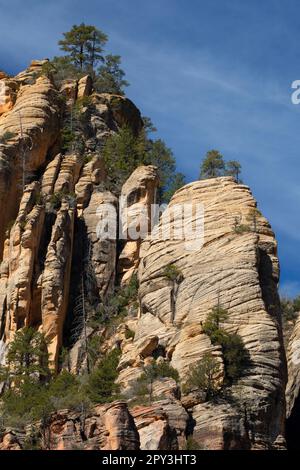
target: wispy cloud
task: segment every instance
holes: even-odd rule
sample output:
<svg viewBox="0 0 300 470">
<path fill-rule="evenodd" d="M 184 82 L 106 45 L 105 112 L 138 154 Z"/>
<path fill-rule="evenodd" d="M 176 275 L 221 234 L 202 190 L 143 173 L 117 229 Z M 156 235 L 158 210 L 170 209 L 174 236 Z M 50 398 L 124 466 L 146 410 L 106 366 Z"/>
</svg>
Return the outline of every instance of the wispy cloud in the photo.
<svg viewBox="0 0 300 470">
<path fill-rule="evenodd" d="M 13 0 L 9 3 L 0 0 L 0 69 L 5 66 L 14 71 L 27 65 L 32 58 L 51 56 L 58 52 L 56 43 L 62 32 L 68 30 L 73 23 L 85 22 L 98 24 L 109 36 L 108 50 L 122 55 L 124 67 L 131 85 L 127 93 L 137 104 L 145 115 L 150 115 L 159 130 L 158 134 L 172 147 L 177 158 L 179 169 L 187 174 L 189 181 L 197 178 L 200 161 L 205 152 L 212 147 L 220 149 L 227 159 L 236 158 L 242 162 L 245 182 L 249 183 L 263 211 L 270 220 L 279 237 L 282 270 L 284 282 L 297 283 L 300 278 L 300 257 L 299 253 L 300 229 L 299 209 L 300 203 L 299 177 L 300 169 L 299 151 L 300 147 L 300 106 L 292 106 L 290 99 L 292 81 L 300 78 L 298 44 L 300 37 L 298 22 L 300 6 L 296 0 L 285 2 L 274 0 L 243 2 L 236 0 L 225 1 L 217 0 L 204 1 L 192 0 L 187 3 L 180 0 L 154 0 L 148 3 L 137 0 L 87 0 L 84 4 L 79 0 L 53 0 L 49 2 Z"/>
</svg>

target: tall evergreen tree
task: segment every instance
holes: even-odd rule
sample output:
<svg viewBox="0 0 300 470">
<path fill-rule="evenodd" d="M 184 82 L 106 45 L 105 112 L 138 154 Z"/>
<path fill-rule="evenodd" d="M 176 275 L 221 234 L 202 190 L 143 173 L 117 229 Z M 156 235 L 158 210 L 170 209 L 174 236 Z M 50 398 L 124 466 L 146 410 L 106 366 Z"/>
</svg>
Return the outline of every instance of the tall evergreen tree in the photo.
<svg viewBox="0 0 300 470">
<path fill-rule="evenodd" d="M 241 165 L 238 161 L 234 160 L 233 160 L 226 162 L 226 174 L 235 178 L 237 183 L 241 182 L 240 181 Z"/>
<path fill-rule="evenodd" d="M 107 41 L 107 36 L 100 30 L 93 26 L 82 23 L 79 25 L 74 25 L 69 32 L 63 33 L 64 39 L 60 40 L 58 43 L 62 51 L 67 52 L 67 56 L 72 64 L 81 71 L 88 71 L 93 72 L 95 66 L 99 61 L 103 62 L 103 47 Z"/>
<path fill-rule="evenodd" d="M 200 172 L 200 179 L 215 178 L 219 176 L 223 176 L 225 171 L 225 163 L 222 156 L 218 150 L 212 150 L 208 151 L 201 165 Z"/>
<path fill-rule="evenodd" d="M 124 95 L 124 88 L 130 85 L 124 78 L 126 73 L 120 68 L 121 62 L 121 57 L 118 55 L 114 55 L 110 54 L 105 56 L 103 64 L 99 67 L 97 76 L 95 82 L 95 89 L 100 93 L 112 93 L 122 95 Z"/>
</svg>

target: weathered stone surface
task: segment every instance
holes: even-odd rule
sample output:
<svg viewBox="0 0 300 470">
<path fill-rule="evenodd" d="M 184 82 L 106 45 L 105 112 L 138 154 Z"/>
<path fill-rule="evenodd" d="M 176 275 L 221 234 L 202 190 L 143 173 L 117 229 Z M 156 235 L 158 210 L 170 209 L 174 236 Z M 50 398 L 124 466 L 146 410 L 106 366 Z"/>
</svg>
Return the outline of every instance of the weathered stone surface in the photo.
<svg viewBox="0 0 300 470">
<path fill-rule="evenodd" d="M 126 243 L 119 257 L 118 269 L 123 283 L 129 280 L 139 264 L 139 251 L 142 240 L 151 230 L 151 207 L 156 201 L 156 193 L 159 181 L 156 167 L 150 165 L 148 166 L 141 166 L 137 168 L 123 185 L 121 193 L 121 210 L 122 218 L 121 223 Z"/>
<path fill-rule="evenodd" d="M 126 403 L 122 402 L 114 402 L 107 405 L 97 406 L 90 410 L 82 413 L 63 410 L 52 415 L 47 426 L 43 431 L 40 442 L 41 449 L 54 450 L 139 450 L 139 436 L 134 421 L 127 408 Z M 10 430 L 4 431 L 0 437 L 0 450 L 22 450 L 26 438 L 28 439 L 31 429 L 28 429 L 25 435 L 21 435 Z M 36 428 L 39 429 L 39 423 L 36 423 Z"/>
<path fill-rule="evenodd" d="M 156 406 L 150 406 L 148 407 L 137 407 L 132 409 L 131 412 L 138 430 L 139 436 L 140 436 L 141 450 L 172 450 L 173 446 L 171 430 L 169 426 L 167 414 L 160 408 Z"/>
<path fill-rule="evenodd" d="M 41 193 L 44 195 L 48 196 L 54 193 L 54 186 L 58 176 L 62 159 L 62 155 L 58 153 L 55 157 L 47 166 L 43 174 L 41 181 Z"/>
<path fill-rule="evenodd" d="M 3 77 L 1 80 L 1 74 L 0 77 L 0 116 L 5 113 L 11 110 L 13 107 L 15 103 L 19 86 L 18 82 L 12 79 L 6 78 Z"/>
<path fill-rule="evenodd" d="M 74 154 L 68 154 L 64 156 L 63 155 L 60 166 L 60 170 L 56 181 L 54 187 L 54 193 L 63 193 L 67 194 L 74 193 L 75 184 L 77 183 L 82 165 L 82 158 L 78 155 Z"/>
<path fill-rule="evenodd" d="M 83 217 L 85 224 L 87 237 L 89 244 L 89 262 L 90 268 L 98 295 L 98 298 L 103 299 L 113 289 L 115 278 L 116 252 L 117 209 L 117 199 L 111 192 L 94 192 L 91 197 L 88 207 L 83 212 Z M 105 227 L 104 221 L 108 217 L 110 227 L 116 228 L 110 236 L 102 232 Z"/>
<path fill-rule="evenodd" d="M 79 216 L 82 214 L 82 210 L 88 205 L 91 195 L 95 186 L 104 181 L 105 177 L 105 172 L 103 159 L 98 155 L 91 155 L 91 160 L 84 164 L 80 177 L 77 183 L 75 188 L 77 203 L 78 212 Z"/>
<path fill-rule="evenodd" d="M 300 318 L 298 318 L 294 328 L 291 336 L 289 340 L 287 352 L 288 368 L 288 382 L 286 390 L 287 410 L 287 418 L 291 415 L 296 400 L 300 394 Z"/>
<path fill-rule="evenodd" d="M 62 332 L 68 304 L 68 297 L 70 286 L 70 275 L 73 241 L 74 219 L 74 209 L 70 204 L 69 199 L 63 199 L 61 208 L 58 213 L 52 229 L 51 239 L 47 249 L 44 268 L 41 281 L 41 301 L 42 323 L 42 329 L 46 337 L 50 342 L 48 348 L 50 355 L 50 360 L 57 366 L 58 355 L 62 342 Z"/>
<path fill-rule="evenodd" d="M 137 406 L 131 409 L 131 413 L 134 419 L 140 436 L 141 450 L 169 450 L 184 449 L 186 444 L 185 434 L 189 417 L 179 401 L 172 399 L 166 399 L 156 402 L 149 406 Z"/>
<path fill-rule="evenodd" d="M 299 449 L 300 441 L 299 431 L 300 427 L 300 316 L 298 318 L 288 342 L 287 352 L 288 368 L 288 382 L 286 390 L 286 411 L 287 415 L 286 432 L 287 445 L 289 450 L 295 450 Z"/>
<path fill-rule="evenodd" d="M 0 146 L 0 259 L 2 254 L 5 230 L 8 222 L 16 217 L 21 196 L 21 189 L 20 184 L 24 176 L 26 178 L 31 172 L 36 170 L 44 164 L 49 151 L 57 139 L 59 128 L 60 103 L 58 97 L 58 93 L 50 81 L 45 77 L 41 77 L 33 81 L 33 84 L 21 86 L 15 103 L 11 111 L 0 116 L 0 135 L 10 132 L 13 137 Z M 20 77 L 16 76 L 14 81 L 19 81 Z"/>
<path fill-rule="evenodd" d="M 83 77 L 78 81 L 78 87 L 77 98 L 82 98 L 90 95 L 92 91 L 93 85 L 92 78 L 88 75 Z"/>
<path fill-rule="evenodd" d="M 190 366 L 201 358 L 205 352 L 210 351 L 222 362 L 222 354 L 219 348 L 210 344 L 210 339 L 202 332 L 201 325 L 207 314 L 218 302 L 228 310 L 229 318 L 223 326 L 228 332 L 240 334 L 251 361 L 236 385 L 229 389 L 237 404 L 247 402 L 247 407 L 256 418 L 252 424 L 253 433 L 247 445 L 254 447 L 259 444 L 269 446 L 283 433 L 284 413 L 285 362 L 282 344 L 279 302 L 277 292 L 278 270 L 277 248 L 273 233 L 266 219 L 257 213 L 255 227 L 249 217 L 256 205 L 248 187 L 236 184 L 232 178 L 227 177 L 188 184 L 176 193 L 159 227 L 165 236 L 168 229 L 167 215 L 174 205 L 186 203 L 202 203 L 204 207 L 204 245 L 195 251 L 187 250 L 187 240 L 150 238 L 142 244 L 139 270 L 141 313 L 132 347 L 140 340 L 156 334 L 159 338 L 159 345 L 165 349 L 167 357 L 183 379 Z M 239 423 L 243 412 L 226 402 L 226 410 L 219 419 L 219 407 L 205 404 L 209 408 L 210 418 L 206 421 L 204 413 L 199 421 L 200 413 L 195 415 L 196 424 L 203 434 L 208 433 L 213 419 L 222 420 L 222 428 L 231 428 L 233 437 L 225 443 L 224 437 L 209 444 L 210 448 L 223 446 L 234 447 L 236 442 L 242 442 L 244 435 Z M 182 279 L 176 290 L 175 302 L 171 301 L 174 289 L 174 283 L 164 276 L 164 269 L 169 264 L 175 264 L 182 274 Z M 241 233 L 235 230 L 236 218 L 249 228 Z M 126 369 L 127 382 L 130 382 L 130 368 Z M 171 218 L 171 227 L 177 219 Z"/>
<path fill-rule="evenodd" d="M 20 435 L 11 430 L 6 431 L 0 435 L 0 451 L 9 451 L 22 450 L 22 446 L 21 444 L 22 440 L 20 439 Z"/>
<path fill-rule="evenodd" d="M 119 95 L 104 93 L 100 94 L 94 93 L 93 96 L 93 101 L 97 107 L 99 112 L 102 108 L 102 112 L 108 117 L 108 116 L 115 121 L 118 127 L 122 127 L 126 125 L 130 127 L 136 135 L 143 128 L 143 123 L 140 112 L 133 102 L 127 98 Z"/>
<path fill-rule="evenodd" d="M 9 236 L 5 243 L 3 260 L 1 264 L 0 293 L 0 309 L 2 316 L 3 339 L 7 341 L 11 340 L 15 331 L 23 326 L 31 324 L 33 319 L 31 314 L 32 298 L 32 281 L 34 265 L 36 259 L 41 236 L 45 213 L 44 208 L 41 204 L 36 204 L 37 197 L 39 193 L 40 186 L 38 182 L 35 182 L 25 188 L 21 202 L 18 216 L 11 228 Z"/>
</svg>

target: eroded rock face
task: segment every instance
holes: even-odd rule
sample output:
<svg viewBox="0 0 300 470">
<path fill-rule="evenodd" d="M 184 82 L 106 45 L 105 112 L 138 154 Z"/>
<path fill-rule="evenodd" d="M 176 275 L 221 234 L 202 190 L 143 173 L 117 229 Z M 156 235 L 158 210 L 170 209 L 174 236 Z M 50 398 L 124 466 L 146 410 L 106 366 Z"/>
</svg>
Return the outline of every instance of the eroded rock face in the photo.
<svg viewBox="0 0 300 470">
<path fill-rule="evenodd" d="M 136 169 L 124 184 L 121 191 L 122 217 L 122 230 L 124 234 L 125 245 L 119 257 L 118 268 L 122 283 L 126 283 L 137 269 L 140 258 L 139 253 L 142 240 L 151 230 L 151 210 L 152 206 L 156 201 L 156 193 L 159 182 L 157 168 L 150 165 L 148 166 L 141 166 Z"/>
<path fill-rule="evenodd" d="M 287 352 L 288 368 L 288 382 L 286 390 L 287 435 L 288 447 L 290 449 L 298 449 L 300 442 L 299 438 L 300 420 L 300 318 L 298 318 L 288 342 Z"/>
<path fill-rule="evenodd" d="M 96 232 L 98 220 L 97 209 L 107 203 L 111 203 L 117 208 L 116 200 L 112 194 L 99 191 L 98 185 L 106 178 L 101 152 L 106 137 L 125 124 L 131 125 L 135 133 L 143 127 L 140 113 L 130 100 L 114 95 L 93 94 L 90 100 L 80 101 L 86 125 L 82 136 L 85 143 L 84 156 L 72 151 L 65 154 L 59 153 L 61 141 L 60 136 L 63 111 L 68 112 L 76 100 L 89 96 L 93 90 L 90 76 L 63 84 L 59 92 L 50 79 L 43 74 L 43 67 L 49 60 L 32 61 L 28 69 L 11 78 L 2 73 L 0 80 L 5 81 L 5 111 L 0 117 L 0 136 L 5 136 L 0 146 L 0 250 L 2 259 L 2 248 L 5 243 L 0 282 L 0 338 L 3 344 L 13 339 L 15 331 L 25 325 L 32 326 L 43 331 L 50 342 L 49 350 L 53 363 L 56 368 L 66 315 L 74 306 L 78 296 L 83 294 L 79 285 L 82 280 L 78 272 L 73 278 L 72 265 L 84 271 L 83 260 L 88 254 L 94 288 L 94 301 L 101 301 L 114 287 L 116 258 L 116 240 L 99 239 Z M 67 96 L 67 106 L 64 110 L 62 94 Z M 35 181 L 28 186 L 28 181 Z"/>
<path fill-rule="evenodd" d="M 141 316 L 136 326 L 136 334 L 130 350 L 126 354 L 138 355 L 137 346 L 141 340 L 147 341 L 148 335 L 159 337 L 159 346 L 181 377 L 185 377 L 191 365 L 200 360 L 204 353 L 210 351 L 222 363 L 222 352 L 218 346 L 213 346 L 201 327 L 208 313 L 218 304 L 228 310 L 228 319 L 223 326 L 228 332 L 240 334 L 249 356 L 249 363 L 237 383 L 227 388 L 226 393 L 231 395 L 233 402 L 196 404 L 191 409 L 195 425 L 195 432 L 204 446 L 208 448 L 242 448 L 271 447 L 277 436 L 283 434 L 284 420 L 285 361 L 282 343 L 280 308 L 277 292 L 278 272 L 277 245 L 272 231 L 266 219 L 257 212 L 253 215 L 256 204 L 248 187 L 236 184 L 232 178 L 225 177 L 188 184 L 175 194 L 159 226 L 164 238 L 150 237 L 142 245 L 139 272 L 140 288 Z M 168 220 L 167 216 L 177 204 L 200 203 L 204 205 L 204 242 L 202 248 L 190 250 L 190 239 L 173 239 L 164 235 L 179 221 L 176 212 Z M 173 263 L 181 273 L 181 278 L 177 285 L 164 274 L 165 267 Z M 130 384 L 130 369 L 136 377 L 136 369 L 127 367 L 121 373 Z M 212 438 L 212 427 L 217 429 Z M 245 227 L 240 231 L 237 225 Z"/>
<path fill-rule="evenodd" d="M 15 103 L 10 111 L 0 116 L 0 135 L 10 135 L 0 146 L 0 259 L 2 254 L 5 231 L 8 223 L 16 217 L 22 193 L 22 181 L 26 180 L 29 175 L 45 163 L 48 153 L 55 143 L 58 137 L 60 120 L 60 109 L 61 105 L 58 94 L 50 80 L 45 77 L 34 78 L 33 71 L 29 69 L 25 75 L 31 79 L 31 84 L 26 85 L 21 74 L 14 79 L 17 84 L 21 85 L 17 94 Z"/>
<path fill-rule="evenodd" d="M 19 215 L 10 230 L 10 234 L 5 243 L 3 260 L 1 264 L 0 293 L 0 310 L 2 314 L 3 339 L 7 341 L 11 340 L 15 331 L 24 326 L 31 323 L 32 291 L 32 281 L 35 262 L 41 237 L 45 214 L 45 210 L 42 205 L 36 203 L 40 188 L 39 182 L 34 182 L 25 189 L 20 205 Z"/>
<path fill-rule="evenodd" d="M 83 212 L 83 217 L 85 224 L 88 242 L 89 242 L 89 263 L 98 298 L 103 300 L 113 289 L 115 281 L 117 246 L 117 238 L 116 234 L 117 228 L 117 218 L 118 202 L 116 197 L 111 192 L 94 192 L 91 197 L 88 207 Z M 111 235 L 106 236 L 103 224 L 103 220 L 108 218 L 110 227 L 115 227 L 114 231 Z"/>
<path fill-rule="evenodd" d="M 286 390 L 287 408 L 287 417 L 290 417 L 297 398 L 298 398 L 300 390 L 300 319 L 298 319 L 296 323 L 291 336 L 289 340 L 287 353 L 288 367 L 288 382 Z"/>
<path fill-rule="evenodd" d="M 183 384 L 191 367 L 210 351 L 220 365 L 218 382 L 222 387 L 226 370 L 221 346 L 213 345 L 202 324 L 213 307 L 220 305 L 228 311 L 228 319 L 221 325 L 226 331 L 240 335 L 248 354 L 248 363 L 239 379 L 212 402 L 206 401 L 205 393 L 198 390 L 186 394 L 173 379 L 167 377 L 155 379 L 152 386 L 151 406 L 135 406 L 130 414 L 124 402 L 98 406 L 88 412 L 61 411 L 52 416 L 50 423 L 42 437 L 41 447 L 55 449 L 98 449 L 121 450 L 147 449 L 170 450 L 186 448 L 188 435 L 204 449 L 280 449 L 285 447 L 284 432 L 286 372 L 277 284 L 279 276 L 276 241 L 269 223 L 256 209 L 256 203 L 248 187 L 238 184 L 230 177 L 200 181 L 187 185 L 176 193 L 156 229 L 142 242 L 131 234 L 138 228 L 149 234 L 151 205 L 155 202 L 158 183 L 157 169 L 152 166 L 138 167 L 124 184 L 121 195 L 126 204 L 122 219 L 118 221 L 118 200 L 105 187 L 106 177 L 102 154 L 106 138 L 127 124 L 136 135 L 143 125 L 139 111 L 131 101 L 123 96 L 93 93 L 90 77 L 64 82 L 59 92 L 50 80 L 41 74 L 46 60 L 32 62 L 28 69 L 12 79 L 0 73 L 0 82 L 5 84 L 5 100 L 0 106 L 0 136 L 7 135 L 0 145 L 0 251 L 3 255 L 0 274 L 0 363 L 4 362 L 6 346 L 19 328 L 28 325 L 41 330 L 49 341 L 50 358 L 56 370 L 65 327 L 69 337 L 68 322 L 85 319 L 112 293 L 117 281 L 126 284 L 135 272 L 139 274 L 139 311 L 132 305 L 124 322 L 111 333 L 108 325 L 100 326 L 95 333 L 102 339 L 100 352 L 104 354 L 117 345 L 122 353 L 118 368 L 118 382 L 129 403 L 134 400 L 136 382 L 148 365 L 165 362 L 177 369 Z M 66 114 L 79 97 L 85 127 L 81 130 L 84 149 L 81 156 L 72 149 L 64 153 L 60 148 L 62 100 L 60 94 L 67 96 Z M 300 326 L 298 321 L 289 343 L 288 355 L 290 376 L 287 391 L 287 413 L 292 418 L 300 409 L 299 391 L 300 382 L 298 361 Z M 86 370 L 85 339 L 80 330 L 70 353 L 70 369 L 74 374 Z M 0 449 L 23 449 L 29 434 L 6 430 L 0 437 Z M 109 214 L 110 227 L 122 226 L 126 241 L 103 235 L 103 223 L 108 205 L 114 210 Z M 180 233 L 182 218 L 181 208 L 184 204 L 201 207 L 204 211 L 185 214 L 184 228 L 197 226 L 198 233 Z M 170 265 L 176 266 L 177 276 L 169 275 L 165 269 Z M 95 335 L 94 329 L 88 326 L 85 330 L 87 338 Z M 84 294 L 86 312 L 77 302 Z M 141 214 L 145 216 L 143 228 L 140 221 Z M 203 218 L 205 234 L 201 239 Z"/>
<path fill-rule="evenodd" d="M 115 402 L 107 405 L 98 406 L 87 412 L 73 412 L 66 410 L 53 414 L 47 427 L 40 433 L 39 446 L 42 449 L 53 450 L 139 450 L 139 436 L 133 419 L 128 411 L 126 403 L 120 402 Z M 24 442 L 28 440 L 32 429 L 28 429 L 27 432 L 22 435 L 11 430 L 3 431 L 0 437 L 0 450 L 22 450 L 24 447 Z M 36 423 L 37 431 L 40 423 Z"/>
<path fill-rule="evenodd" d="M 50 360 L 57 365 L 59 351 L 62 344 L 62 335 L 63 327 L 67 310 L 70 285 L 70 277 L 73 243 L 74 217 L 74 209 L 68 200 L 63 200 L 62 204 L 53 227 L 51 239 L 47 249 L 44 269 L 41 281 L 41 298 L 42 328 L 46 337 L 50 342 L 48 348 L 50 355 Z"/>
</svg>

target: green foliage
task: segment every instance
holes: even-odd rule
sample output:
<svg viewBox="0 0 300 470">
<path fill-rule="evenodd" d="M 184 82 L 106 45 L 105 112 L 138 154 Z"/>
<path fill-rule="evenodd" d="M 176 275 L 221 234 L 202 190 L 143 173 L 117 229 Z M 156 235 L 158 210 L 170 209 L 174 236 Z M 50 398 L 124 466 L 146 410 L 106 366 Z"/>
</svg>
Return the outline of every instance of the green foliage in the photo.
<svg viewBox="0 0 300 470">
<path fill-rule="evenodd" d="M 118 55 L 114 55 L 108 54 L 104 59 L 104 63 L 99 67 L 94 86 L 95 90 L 99 93 L 109 93 L 121 95 L 124 95 L 124 88 L 130 85 L 124 78 L 126 73 L 120 68 L 121 62 L 121 57 Z"/>
<path fill-rule="evenodd" d="M 87 350 L 89 365 L 93 368 L 99 358 L 100 347 L 103 341 L 103 337 L 96 335 L 92 335 L 94 336 L 89 337 L 87 341 Z"/>
<path fill-rule="evenodd" d="M 0 134 L 0 144 L 4 144 L 15 137 L 16 135 L 15 133 L 8 131 L 4 132 L 1 136 Z"/>
<path fill-rule="evenodd" d="M 294 299 L 291 299 L 286 297 L 282 297 L 281 300 L 281 305 L 283 317 L 284 322 L 294 322 L 298 317 L 298 315 L 300 311 L 300 296 L 299 296 Z"/>
<path fill-rule="evenodd" d="M 300 295 L 296 297 L 293 301 L 293 307 L 295 312 L 300 312 Z"/>
<path fill-rule="evenodd" d="M 237 183 L 241 182 L 240 181 L 241 165 L 237 160 L 233 160 L 225 162 L 223 157 L 218 150 L 212 150 L 207 152 L 205 157 L 202 162 L 200 169 L 200 179 L 214 178 L 227 175 L 235 177 Z"/>
<path fill-rule="evenodd" d="M 28 387 L 32 376 L 34 381 L 43 381 L 49 377 L 50 371 L 49 373 L 48 363 L 49 359 L 47 349 L 47 342 L 43 334 L 29 327 L 25 327 L 16 332 L 13 341 L 9 344 L 6 359 L 6 366 L 0 368 L 0 379 L 6 380 L 9 386 L 13 383 L 15 390 L 21 389 L 23 386 Z"/>
<path fill-rule="evenodd" d="M 112 327 L 119 324 L 127 313 L 127 308 L 130 304 L 135 302 L 137 298 L 138 288 L 138 281 L 137 276 L 135 273 L 131 278 L 128 284 L 121 288 L 116 288 L 114 292 L 99 306 L 91 320 L 91 323 L 94 324 L 106 325 L 108 327 Z"/>
<path fill-rule="evenodd" d="M 192 450 L 190 451 L 199 450 L 204 450 L 205 448 L 197 441 L 191 435 L 187 437 L 186 446 L 185 450 Z"/>
<path fill-rule="evenodd" d="M 7 390 L 2 396 L 2 414 L 4 422 L 8 425 L 24 426 L 32 421 L 40 419 L 52 412 L 52 407 L 48 400 L 47 387 L 38 383 L 31 378 L 25 376 L 17 387 Z"/>
<path fill-rule="evenodd" d="M 183 387 L 183 391 L 189 392 L 195 389 L 202 390 L 205 394 L 206 400 L 210 400 L 219 393 L 220 389 L 217 382 L 218 377 L 220 373 L 220 365 L 216 358 L 210 353 L 205 353 L 201 360 L 195 365 L 191 366 L 187 375 L 187 379 Z"/>
<path fill-rule="evenodd" d="M 257 232 L 258 220 L 262 215 L 260 211 L 256 208 L 252 208 L 251 210 L 250 208 L 248 215 L 247 214 L 247 219 L 251 225 L 251 229 L 255 232 Z"/>
<path fill-rule="evenodd" d="M 37 76 L 45 76 L 51 80 L 53 79 L 53 77 L 57 70 L 53 62 L 52 61 L 48 61 L 40 67 L 39 71 L 37 72 Z"/>
<path fill-rule="evenodd" d="M 67 57 L 72 65 L 81 71 L 85 70 L 92 72 L 95 66 L 99 61 L 103 61 L 103 47 L 107 40 L 107 36 L 101 31 L 94 26 L 82 23 L 79 25 L 74 25 L 69 32 L 63 33 L 64 39 L 60 40 L 58 43 L 62 51 L 67 52 Z"/>
<path fill-rule="evenodd" d="M 76 137 L 74 132 L 73 132 L 69 126 L 66 126 L 62 128 L 61 133 L 61 149 L 63 153 L 64 153 L 70 150 L 71 149 L 73 144 L 74 144 L 75 138 Z"/>
<path fill-rule="evenodd" d="M 183 277 L 183 275 L 180 269 L 174 264 L 168 264 L 165 268 L 163 272 L 163 276 L 168 278 L 169 280 L 178 282 L 182 281 Z"/>
<path fill-rule="evenodd" d="M 147 383 L 152 382 L 156 379 L 161 378 L 167 378 L 165 377 L 173 378 L 177 383 L 179 380 L 179 376 L 178 371 L 171 366 L 166 362 L 162 362 L 158 363 L 154 362 L 150 365 L 145 367 L 142 376 L 138 379 L 139 383 Z"/>
<path fill-rule="evenodd" d="M 183 174 L 176 172 L 176 163 L 172 152 L 165 144 L 162 140 L 152 140 L 148 138 L 146 129 L 142 130 L 136 137 L 129 127 L 123 126 L 118 133 L 113 135 L 108 138 L 104 147 L 103 152 L 104 161 L 106 166 L 107 174 L 111 189 L 118 192 L 125 181 L 136 168 L 141 165 L 153 165 L 157 167 L 159 179 L 158 200 L 159 204 L 168 202 L 176 190 L 183 186 L 185 182 Z"/>
<path fill-rule="evenodd" d="M 159 202 L 168 203 L 170 203 L 169 202 L 176 191 L 183 187 L 186 183 L 184 174 L 180 173 L 181 172 L 177 172 L 172 175 L 171 176 L 166 187 L 161 191 L 161 198 Z"/>
<path fill-rule="evenodd" d="M 168 362 L 154 362 L 150 365 L 144 367 L 144 371 L 142 375 L 138 378 L 136 384 L 134 388 L 134 395 L 145 400 L 148 399 L 151 404 L 154 397 L 153 394 L 153 383 L 156 379 L 163 378 L 173 378 L 177 383 L 179 380 L 179 376 L 178 371 L 171 366 Z"/>
<path fill-rule="evenodd" d="M 75 203 L 76 199 L 76 194 L 71 192 L 64 191 L 60 191 L 52 194 L 49 199 L 49 203 L 52 209 L 57 210 L 60 208 L 61 204 L 64 199 L 69 201 L 71 204 Z"/>
<path fill-rule="evenodd" d="M 29 433 L 26 437 L 23 443 L 22 448 L 24 450 L 40 450 L 42 445 L 42 436 L 40 431 L 39 428 L 32 425 Z"/>
<path fill-rule="evenodd" d="M 78 79 L 84 76 L 86 72 L 80 70 L 76 67 L 73 64 L 68 56 L 55 56 L 50 63 L 52 66 L 52 72 L 55 82 L 59 83 L 63 80 L 72 79 Z"/>
<path fill-rule="evenodd" d="M 117 348 L 108 353 L 108 354 L 92 372 L 89 376 L 86 386 L 86 391 L 87 395 L 93 403 L 107 403 L 112 401 L 116 398 L 116 394 L 119 392 L 120 386 L 114 383 L 118 376 L 117 367 L 119 362 L 120 356 L 120 352 Z"/>
<path fill-rule="evenodd" d="M 228 334 L 223 335 L 221 344 L 222 348 L 226 377 L 230 382 L 235 380 L 239 378 L 244 369 L 247 358 L 246 350 L 245 350 L 243 342 L 241 338 L 238 334 L 230 334 L 226 333 Z"/>
<path fill-rule="evenodd" d="M 220 328 L 220 323 L 225 321 L 228 317 L 228 313 L 227 310 L 219 306 L 215 306 L 212 310 L 208 315 L 203 325 L 203 329 L 204 333 L 208 335 L 213 343 L 218 343 L 219 335 L 218 329 L 219 330 L 223 330 Z"/>
<path fill-rule="evenodd" d="M 6 391 L 2 397 L 2 417 L 6 425 L 21 427 L 38 420 L 47 420 L 51 413 L 63 408 L 74 409 L 79 409 L 82 405 L 89 406 L 89 402 L 85 395 L 85 391 L 77 377 L 64 370 L 57 376 L 47 383 L 39 383 L 32 377 L 25 377 L 18 388 L 14 387 Z"/>
<path fill-rule="evenodd" d="M 185 178 L 183 174 L 176 172 L 176 162 L 172 152 L 161 139 L 155 140 L 147 139 L 146 146 L 146 163 L 156 166 L 158 169 L 159 182 L 158 195 L 158 203 L 168 203 L 175 192 L 185 184 Z M 146 121 L 148 127 L 152 132 L 153 125 Z"/>
<path fill-rule="evenodd" d="M 135 335 L 135 332 L 129 328 L 127 328 L 125 332 L 125 338 L 128 339 L 132 339 L 130 338 L 134 339 Z"/>
<path fill-rule="evenodd" d="M 226 162 L 226 174 L 229 176 L 233 176 L 238 184 L 240 182 L 241 164 L 237 161 L 233 160 Z"/>
<path fill-rule="evenodd" d="M 234 224 L 233 229 L 236 234 L 241 234 L 246 233 L 251 231 L 251 227 L 250 226 L 245 224 L 241 224 L 238 219 L 239 218 L 235 218 L 235 220 Z"/>
<path fill-rule="evenodd" d="M 229 383 L 237 379 L 243 371 L 248 357 L 247 352 L 244 347 L 243 342 L 240 336 L 236 334 L 230 334 L 220 327 L 220 323 L 225 321 L 228 317 L 228 311 L 219 306 L 212 309 L 203 325 L 203 331 L 210 337 L 212 344 L 217 344 L 221 346 L 223 355 L 225 372 L 225 377 Z"/>
<path fill-rule="evenodd" d="M 139 136 L 135 136 L 129 127 L 125 126 L 119 130 L 119 132 L 110 136 L 106 141 L 103 151 L 103 156 L 107 173 L 108 182 L 111 189 L 116 192 L 120 191 L 122 185 L 135 168 L 146 163 L 146 149 L 144 136 L 141 132 Z"/>
<path fill-rule="evenodd" d="M 212 150 L 207 152 L 205 157 L 201 165 L 200 172 L 200 179 L 215 178 L 219 176 L 223 176 L 225 172 L 225 163 L 223 157 L 218 150 Z"/>
</svg>

